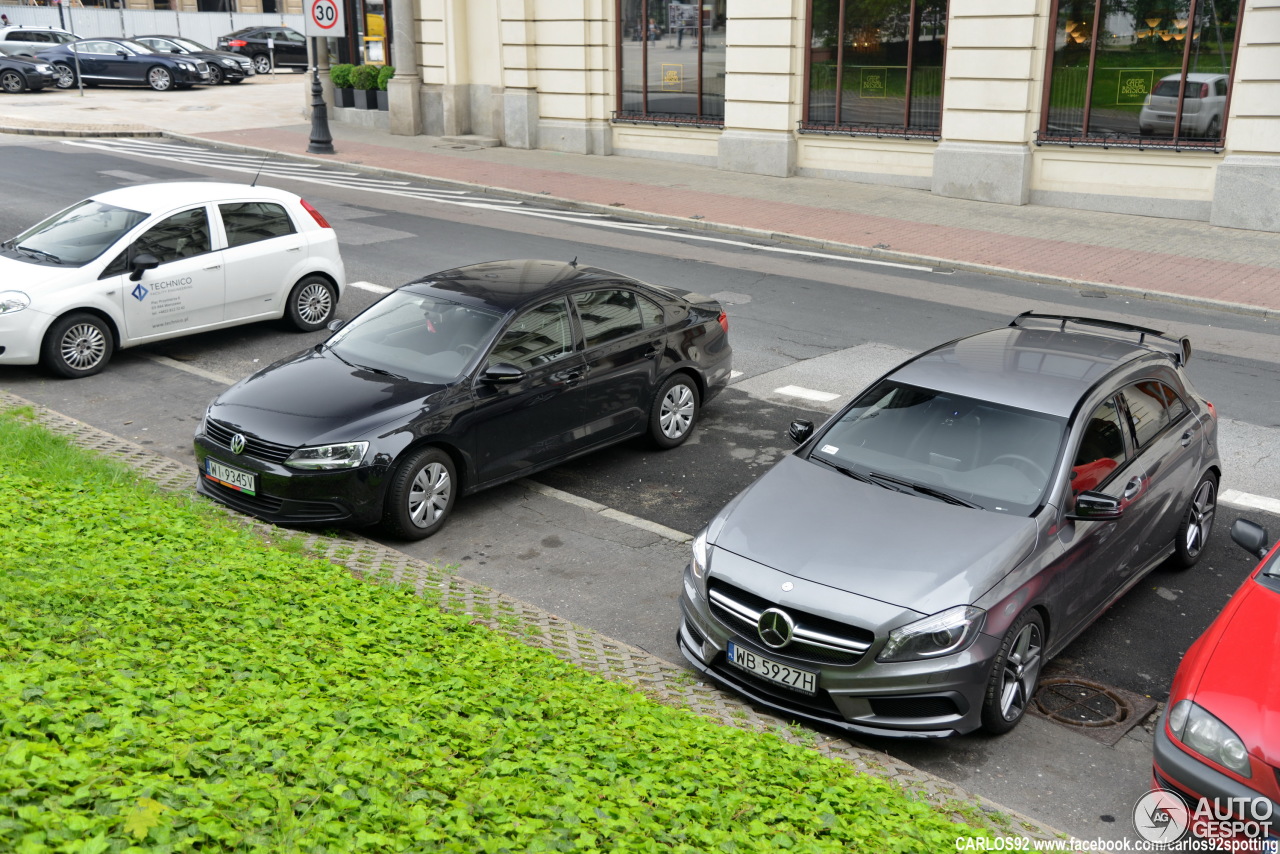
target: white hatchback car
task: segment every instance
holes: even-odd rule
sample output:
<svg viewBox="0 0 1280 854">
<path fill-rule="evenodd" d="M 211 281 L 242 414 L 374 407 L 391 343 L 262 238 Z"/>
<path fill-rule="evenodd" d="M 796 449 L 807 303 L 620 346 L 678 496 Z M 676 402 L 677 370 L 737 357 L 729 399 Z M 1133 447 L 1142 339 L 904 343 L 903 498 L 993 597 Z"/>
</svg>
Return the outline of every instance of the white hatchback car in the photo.
<svg viewBox="0 0 1280 854">
<path fill-rule="evenodd" d="M 1220 138 L 1224 119 L 1229 83 L 1227 74 L 1193 72 L 1187 74 L 1183 100 L 1181 136 L 1194 137 Z M 1139 112 L 1139 126 L 1141 135 L 1155 135 L 1172 136 L 1182 76 L 1174 73 L 1163 78 L 1156 84 Z"/>
<path fill-rule="evenodd" d="M 345 271 L 334 230 L 317 210 L 294 193 L 264 186 L 192 182 L 147 184 L 109 191 L 78 202 L 0 246 L 0 365 L 43 365 L 57 375 L 75 379 L 100 372 L 115 349 L 272 318 L 286 318 L 298 331 L 319 331 L 332 319 L 345 286 Z"/>
</svg>

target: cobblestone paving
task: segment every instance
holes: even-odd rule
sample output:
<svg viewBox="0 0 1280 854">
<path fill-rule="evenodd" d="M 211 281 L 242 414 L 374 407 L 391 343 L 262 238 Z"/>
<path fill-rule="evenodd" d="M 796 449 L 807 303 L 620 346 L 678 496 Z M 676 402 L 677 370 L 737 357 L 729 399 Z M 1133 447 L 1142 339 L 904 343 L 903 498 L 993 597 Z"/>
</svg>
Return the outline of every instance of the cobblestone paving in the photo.
<svg viewBox="0 0 1280 854">
<path fill-rule="evenodd" d="M 1037 839 L 1063 838 L 1064 834 L 887 755 L 765 713 L 714 686 L 697 680 L 689 671 L 589 629 L 357 535 L 307 533 L 304 544 L 317 555 L 349 569 L 356 576 L 412 583 L 420 594 L 437 598 L 444 610 L 472 615 L 475 621 L 534 646 L 546 648 L 558 657 L 613 681 L 626 682 L 658 702 L 685 709 L 741 729 L 772 733 L 790 743 L 806 746 L 864 772 L 888 779 L 970 824 L 987 827 L 995 834 Z M 30 406 L 40 424 L 84 448 L 127 465 L 166 491 L 194 493 L 194 473 L 191 468 L 56 412 L 34 404 L 8 392 L 0 391 L 0 410 Z M 278 528 L 226 510 L 227 514 L 269 540 L 279 533 Z"/>
</svg>

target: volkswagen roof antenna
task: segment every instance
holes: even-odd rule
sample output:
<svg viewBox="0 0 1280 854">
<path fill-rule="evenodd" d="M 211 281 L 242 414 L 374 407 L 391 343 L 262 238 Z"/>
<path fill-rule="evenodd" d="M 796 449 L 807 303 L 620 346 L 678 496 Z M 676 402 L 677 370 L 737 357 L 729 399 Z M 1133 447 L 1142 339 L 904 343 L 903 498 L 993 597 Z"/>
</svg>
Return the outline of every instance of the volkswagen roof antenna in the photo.
<svg viewBox="0 0 1280 854">
<path fill-rule="evenodd" d="M 577 258 L 576 255 L 570 263 L 570 266 L 576 269 L 577 265 Z"/>
</svg>

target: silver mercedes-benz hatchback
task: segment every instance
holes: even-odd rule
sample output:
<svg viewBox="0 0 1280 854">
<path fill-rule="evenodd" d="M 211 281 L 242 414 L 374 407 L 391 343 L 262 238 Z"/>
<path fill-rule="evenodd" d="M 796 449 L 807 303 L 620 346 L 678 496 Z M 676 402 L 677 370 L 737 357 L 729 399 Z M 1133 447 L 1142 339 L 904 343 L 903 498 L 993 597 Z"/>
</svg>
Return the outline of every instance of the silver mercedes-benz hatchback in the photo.
<svg viewBox="0 0 1280 854">
<path fill-rule="evenodd" d="M 789 432 L 800 447 L 722 509 L 694 540 L 692 560 L 684 572 L 679 646 L 696 669 L 748 697 L 794 717 L 874 735 L 945 736 L 982 728 L 998 734 L 1013 729 L 1028 707 L 1041 667 L 1162 560 L 1187 568 L 1198 561 L 1212 528 L 1220 475 L 1215 408 L 1195 391 L 1184 371 L 1191 342 L 1127 323 L 1027 312 L 1005 327 L 953 341 L 911 359 L 871 385 L 821 427 L 794 421 Z"/>
</svg>

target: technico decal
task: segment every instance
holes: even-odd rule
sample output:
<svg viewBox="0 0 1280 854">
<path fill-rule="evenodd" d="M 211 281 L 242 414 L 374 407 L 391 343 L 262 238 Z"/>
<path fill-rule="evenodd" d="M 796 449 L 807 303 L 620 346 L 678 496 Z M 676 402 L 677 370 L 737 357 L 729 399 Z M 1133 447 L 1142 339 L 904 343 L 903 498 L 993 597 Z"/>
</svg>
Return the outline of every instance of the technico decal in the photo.
<svg viewBox="0 0 1280 854">
<path fill-rule="evenodd" d="M 149 293 L 148 289 L 139 283 L 132 291 L 131 295 L 141 302 Z"/>
</svg>

